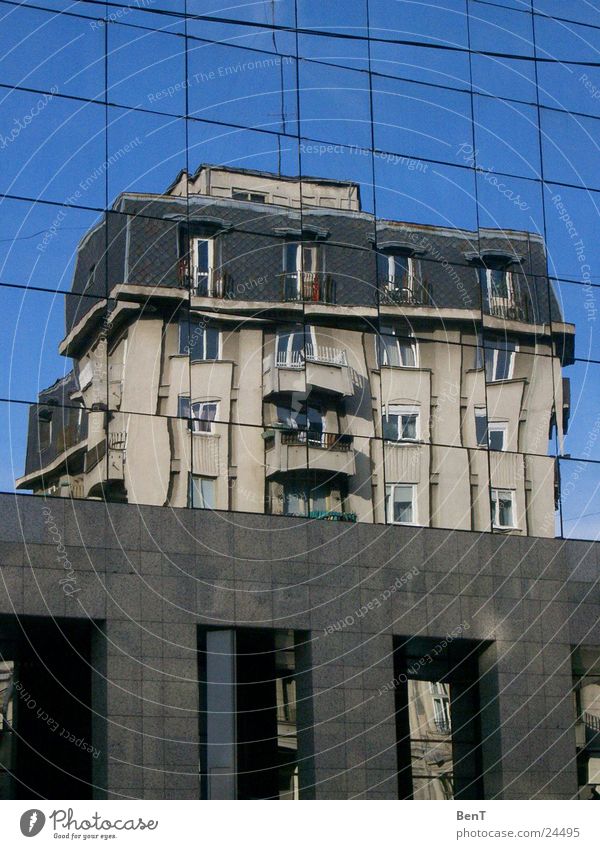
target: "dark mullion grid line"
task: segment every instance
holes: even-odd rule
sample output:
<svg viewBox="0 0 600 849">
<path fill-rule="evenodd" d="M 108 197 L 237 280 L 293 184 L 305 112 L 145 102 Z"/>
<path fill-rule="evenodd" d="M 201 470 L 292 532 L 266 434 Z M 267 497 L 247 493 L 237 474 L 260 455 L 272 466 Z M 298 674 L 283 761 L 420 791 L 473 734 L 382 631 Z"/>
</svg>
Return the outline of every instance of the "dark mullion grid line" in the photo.
<svg viewBox="0 0 600 849">
<path fill-rule="evenodd" d="M 470 94 L 470 89 L 446 84 L 426 81 L 400 75 L 388 74 L 378 71 L 364 69 L 329 61 L 281 52 L 277 53 L 267 50 L 217 39 L 209 39 L 188 34 L 186 39 L 209 45 L 218 45 L 266 56 L 273 56 L 311 64 L 364 74 L 370 73 L 372 77 L 406 83 L 463 94 Z M 474 92 L 477 96 L 501 102 L 533 107 L 537 106 L 536 101 L 494 95 L 478 86 L 474 86 Z M 542 103 L 541 108 L 548 111 L 589 119 L 600 120 L 600 115 L 563 108 Z M 181 34 L 115 20 L 114 25 L 160 34 L 172 35 L 183 39 Z M 176 113 L 156 111 L 142 107 L 128 107 L 112 104 L 117 107 L 147 112 L 153 114 L 174 117 L 184 117 Z M 91 98 L 85 98 L 57 93 L 53 96 L 84 100 L 88 102 L 104 102 Z M 34 8 L 40 11 L 57 14 L 68 14 L 43 7 L 21 6 L 17 4 L 21 8 Z M 26 87 L 4 85 L 0 84 L 0 87 L 28 91 Z M 573 63 L 568 60 L 556 60 L 556 63 L 566 67 Z M 86 16 L 70 15 L 81 20 L 95 20 Z M 10 0 L 0 0 L 0 4 L 16 5 Z M 44 90 L 30 89 L 34 93 L 49 93 Z M 529 57 L 529 62 L 540 61 L 535 57 Z M 330 37 L 338 37 L 334 32 Z M 265 33 L 271 31 L 265 28 Z M 469 52 L 463 48 L 463 52 Z"/>
<path fill-rule="evenodd" d="M 80 0 L 86 4 L 94 7 L 113 8 L 161 15 L 180 21 L 185 19 L 228 24 L 242 26 L 266 28 L 268 26 L 255 21 L 234 18 L 232 19 L 207 15 L 201 15 L 179 12 L 162 8 L 148 8 L 127 4 L 120 4 L 113 2 L 104 2 L 104 0 Z M 592 30 L 600 31 L 600 24 L 587 23 L 563 16 L 549 14 L 533 7 L 530 2 L 526 8 L 508 7 L 492 0 L 472 0 L 480 5 L 497 8 L 504 11 L 508 10 Z M 64 15 L 89 20 L 103 21 L 105 18 L 96 18 L 65 10 L 49 9 L 38 4 L 20 3 L 15 0 L 1 0 L 3 4 L 19 7 L 51 12 L 57 15 Z M 333 35 L 347 36 L 334 30 L 322 30 L 306 31 L 311 34 L 327 37 Z M 353 36 L 354 39 L 366 39 L 366 36 Z M 289 31 L 292 29 L 279 25 L 280 29 Z M 444 49 L 444 45 L 430 45 Z M 375 37 L 367 36 L 375 41 L 380 41 Z M 109 21 L 109 23 L 123 23 L 119 21 Z M 301 27 L 300 32 L 306 32 Z"/>
<path fill-rule="evenodd" d="M 257 29 L 265 33 L 276 31 L 325 38 L 334 38 L 362 42 L 367 40 L 367 36 L 306 28 L 298 28 L 281 25 L 271 25 L 255 22 L 203 15 L 184 15 L 176 12 L 108 3 L 105 4 L 120 9 L 170 17 L 182 21 L 194 21 Z M 387 39 L 369 35 L 369 41 L 384 44 L 389 44 L 471 54 L 518 61 L 537 62 L 549 64 L 573 65 L 584 67 L 600 67 L 600 63 L 586 60 L 561 60 L 548 57 L 533 56 L 497 51 L 476 50 L 455 45 L 439 44 L 411 39 Z M 16 0 L 0 0 L 0 3 L 18 8 L 23 8 L 52 13 L 54 17 L 64 14 L 87 21 L 94 20 L 103 21 L 103 19 L 57 10 L 35 5 L 17 3 Z M 166 31 L 158 28 L 146 27 L 125 22 L 108 20 L 108 24 L 133 27 L 159 33 Z M 100 4 L 100 0 L 82 0 L 80 2 Z M 595 28 L 591 25 L 573 22 L 577 26 Z M 551 20 L 562 20 L 554 16 L 542 15 Z M 177 33 L 165 33 L 167 34 L 183 36 Z M 196 36 L 189 36 L 190 40 L 194 40 Z"/>
<path fill-rule="evenodd" d="M 470 51 L 471 44 L 470 7 L 470 0 L 466 0 L 466 12 L 467 36 L 469 51 L 469 79 L 471 118 L 470 122 L 474 169 L 475 176 L 477 173 L 477 160 L 478 156 L 475 117 L 475 105 L 473 87 L 473 70 L 472 55 Z M 490 453 L 488 449 L 487 456 L 487 474 L 488 502 L 490 511 L 489 526 L 489 532 L 494 533 L 493 512 L 492 471 Z M 478 250 L 481 251 L 480 224 L 479 183 L 476 175 L 474 182 L 476 219 L 478 238 Z M 488 381 L 484 378 L 484 395 L 486 422 L 486 441 L 489 424 Z M 485 316 L 483 308 L 483 297 L 480 296 L 480 319 L 482 327 L 485 327 Z M 486 339 L 482 330 L 483 349 L 485 358 Z M 530 249 L 528 240 L 529 260 L 531 262 Z M 527 523 L 527 511 L 525 511 L 525 523 Z M 470 477 L 471 471 L 470 467 L 468 471 Z"/>
<path fill-rule="evenodd" d="M 383 437 L 364 434 L 351 434 L 357 440 L 362 441 L 408 445 L 428 445 L 448 449 L 475 451 L 490 453 L 491 449 L 484 446 L 437 442 L 421 440 L 415 442 L 390 440 Z M 539 457 L 566 462 L 584 462 L 600 466 L 600 459 L 584 458 L 568 455 L 546 454 L 531 452 L 521 452 L 504 450 L 498 453 L 514 456 L 522 456 Z M 173 422 L 191 421 L 190 417 L 176 416 L 170 416 L 160 413 L 137 412 L 131 411 L 119 411 L 130 417 L 166 419 Z M 212 424 L 228 425 L 235 429 L 251 428 L 255 430 L 265 430 L 269 425 L 241 422 L 233 422 L 228 419 L 213 419 Z M 30 407 L 44 407 L 48 404 L 44 402 L 0 397 L 0 404 L 12 404 Z M 82 409 L 87 412 L 91 412 L 91 408 L 83 407 L 73 404 L 54 405 L 53 409 L 60 410 Z M 190 436 L 194 436 L 191 429 Z M 205 438 L 200 434 L 198 438 Z M 108 412 L 116 412 L 109 409 Z M 299 429 L 301 433 L 303 429 Z"/>
<path fill-rule="evenodd" d="M 424 159 L 423 161 L 435 162 L 438 164 L 447 164 L 451 165 L 453 163 L 445 163 L 442 161 L 436 160 L 432 160 Z M 579 188 L 576 186 L 570 186 L 567 184 L 560 183 L 553 181 L 554 185 L 570 187 L 575 188 Z M 248 22 L 228 21 L 221 21 L 224 23 L 230 23 L 235 25 L 247 23 Z M 307 34 L 318 35 L 327 35 L 324 33 L 316 32 L 312 33 L 307 31 Z M 418 46 L 437 47 L 439 45 L 424 45 L 419 42 Z M 468 50 L 470 55 L 481 53 L 480 51 L 474 51 Z M 539 182 L 541 181 L 534 178 L 518 178 L 521 179 L 529 179 L 535 182 Z M 124 8 L 128 9 L 133 7 L 125 6 L 118 6 L 118 8 Z M 206 20 L 210 21 L 214 21 L 214 18 L 207 17 Z M 506 174 L 506 175 L 502 174 L 502 176 L 513 176 L 517 179 L 517 175 L 510 175 Z M 87 99 L 87 98 L 80 98 L 88 102 L 94 102 Z M 330 144 L 328 142 L 321 142 L 318 140 L 314 140 L 320 143 Z M 471 95 L 474 94 L 472 86 L 470 90 Z M 501 54 L 490 54 L 486 53 L 485 55 L 503 55 Z M 250 130 L 254 128 L 246 128 L 240 127 L 240 129 L 246 129 Z M 538 110 L 539 108 L 539 90 L 538 92 Z M 154 113 L 161 115 L 165 116 L 165 113 Z M 514 56 L 511 58 L 525 58 L 523 57 L 518 57 Z M 581 63 L 572 63 L 572 62 L 568 64 L 583 64 Z M 276 28 L 279 29 L 283 29 L 287 30 L 289 28 Z M 217 123 L 215 122 L 205 121 L 208 123 Z M 108 198 L 106 198 L 106 204 L 108 204 Z M 298 33 L 298 31 L 296 28 L 296 37 Z M 595 117 L 597 116 L 586 116 L 584 117 Z M 117 4 L 108 4 L 111 5 L 117 6 Z M 186 79 L 188 78 L 187 71 L 186 73 Z M 370 39 L 369 44 L 371 40 L 378 40 L 376 39 Z M 562 110 L 552 110 L 555 111 L 564 111 Z M 592 462 L 600 462 L 600 461 L 589 461 Z M 420 83 L 417 80 L 413 82 Z M 552 109 L 552 107 L 548 107 L 546 108 Z M 188 152 L 186 148 L 186 156 Z M 153 11 L 151 10 L 143 10 L 146 11 Z M 331 64 L 329 63 L 321 63 L 324 64 Z M 186 44 L 186 51 L 187 49 L 187 42 Z M 546 455 L 539 455 L 542 456 L 548 456 Z M 188 17 L 186 14 L 186 20 Z M 385 39 L 384 41 L 390 41 Z M 357 70 L 356 68 L 351 70 Z M 433 83 L 431 85 L 435 87 Z M 371 92 L 372 90 L 372 84 L 371 86 Z M 502 99 L 500 98 L 494 98 L 497 99 Z M 229 126 L 234 126 L 232 125 L 226 125 Z M 188 16 L 191 18 L 193 16 Z M 551 17 L 550 15 L 546 17 Z M 260 50 L 256 52 L 261 52 Z M 306 61 L 311 61 L 310 59 Z M 118 104 L 113 104 L 116 106 Z M 186 113 L 188 111 L 186 108 Z M 204 120 L 203 118 L 199 120 Z M 371 80 L 371 74 L 370 77 Z M 584 26 L 586 25 L 581 25 Z M 445 48 L 440 48 L 443 49 Z M 589 63 L 584 63 L 587 64 Z M 152 110 L 147 110 L 150 111 Z M 569 113 L 572 114 L 574 113 Z M 450 447 L 452 446 L 447 446 Z"/>
<path fill-rule="evenodd" d="M 377 211 L 378 207 L 376 166 L 374 153 L 375 145 L 375 115 L 373 90 L 371 26 L 369 0 L 365 0 L 367 31 L 368 36 L 367 47 L 369 91 L 370 131 L 371 148 L 370 157 L 372 188 L 372 196 L 374 216 L 373 221 L 373 232 L 374 244 L 378 246 L 377 225 Z M 373 257 L 374 275 L 376 281 L 377 317 L 377 328 L 379 331 L 382 325 L 381 300 L 377 277 L 379 265 L 377 252 Z M 385 458 L 385 450 L 383 446 L 382 455 L 381 475 L 383 480 L 383 506 L 384 518 L 387 518 L 388 483 Z M 379 396 L 382 401 L 380 413 L 383 417 L 385 408 L 382 375 L 379 367 L 377 376 L 372 375 L 371 379 L 376 380 L 379 385 Z M 378 336 L 375 336 L 375 345 L 378 345 Z M 379 351 L 376 361 L 379 366 Z M 374 405 L 371 399 L 370 406 L 372 410 Z M 392 512 L 393 508 L 393 495 L 392 497 Z"/>
<path fill-rule="evenodd" d="M 534 63 L 534 74 L 537 105 L 537 124 L 538 152 L 540 167 L 540 183 L 543 189 L 547 184 L 544 177 L 544 150 L 542 134 L 542 117 L 540 100 L 538 66 Z M 563 416 L 563 409 L 558 407 L 557 398 L 557 383 L 555 377 L 555 369 L 551 368 L 553 409 L 555 422 L 554 435 L 554 454 L 559 455 L 559 438 L 558 431 L 559 415 Z M 541 190 L 542 216 L 542 228 L 544 244 L 548 245 L 547 227 L 546 192 Z M 560 524 L 560 536 L 564 539 L 564 533 L 562 503 L 562 496 L 559 496 L 558 512 Z M 531 19 L 534 54 L 537 54 L 536 29 L 536 22 L 532 13 Z M 558 490 L 561 494 L 560 481 L 560 464 L 558 462 L 555 473 L 558 477 Z M 559 379 L 563 384 L 562 370 Z"/>
<path fill-rule="evenodd" d="M 464 171 L 472 172 L 477 176 L 477 168 L 466 164 L 422 156 L 409 152 L 391 151 L 380 149 L 372 150 L 354 146 L 350 144 L 303 135 L 298 136 L 290 134 L 284 137 L 314 144 L 372 152 L 376 157 L 387 158 L 409 159 L 440 166 L 454 168 Z M 496 176 L 511 179 L 520 180 L 530 183 L 537 183 L 543 186 L 552 186 L 600 194 L 600 188 L 589 187 L 553 179 L 545 181 L 540 177 L 523 176 L 501 171 L 493 171 Z M 188 120 L 204 124 L 208 124 L 238 132 L 260 133 L 281 138 L 283 134 L 275 130 L 268 130 L 263 127 L 253 127 L 223 122 L 212 119 L 190 116 Z M 115 103 L 65 95 L 59 95 L 65 98 L 123 110 L 128 113 L 137 111 L 148 112 L 157 116 L 184 119 L 180 116 L 126 106 Z M 97 207 L 69 204 L 58 201 L 48 201 L 55 205 L 93 211 L 107 211 Z M 7 193 L 0 193 L 0 198 L 27 199 Z M 157 194 L 148 192 L 130 191 L 122 194 Z M 25 89 L 30 93 L 43 94 L 43 90 Z M 0 88 L 20 89 L 0 83 Z M 34 202 L 44 202 L 39 199 Z"/>
</svg>

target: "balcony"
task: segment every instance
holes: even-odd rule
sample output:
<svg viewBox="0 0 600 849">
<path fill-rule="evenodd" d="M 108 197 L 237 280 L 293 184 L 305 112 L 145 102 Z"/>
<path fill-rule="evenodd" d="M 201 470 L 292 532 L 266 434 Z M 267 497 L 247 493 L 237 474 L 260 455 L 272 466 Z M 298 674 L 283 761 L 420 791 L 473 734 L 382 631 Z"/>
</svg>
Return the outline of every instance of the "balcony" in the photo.
<svg viewBox="0 0 600 849">
<path fill-rule="evenodd" d="M 354 391 L 350 370 L 345 349 L 328 346 L 324 346 L 308 343 L 303 350 L 267 356 L 263 361 L 263 376 L 264 396 L 281 392 L 309 392 L 313 390 L 340 397 L 352 396 Z"/>
<path fill-rule="evenodd" d="M 116 482 L 122 482 L 124 478 L 126 449 L 126 432 L 111 432 L 95 445 L 89 448 L 85 456 L 85 463 L 84 467 L 85 475 L 84 491 L 87 498 L 99 494 L 104 485 Z"/>
<path fill-rule="evenodd" d="M 516 290 L 507 297 L 491 296 L 486 299 L 484 306 L 484 311 L 490 316 L 506 320 L 511 320 L 529 323 L 535 321 L 531 301 L 527 294 L 520 290 Z"/>
<path fill-rule="evenodd" d="M 281 277 L 281 288 L 282 300 L 288 302 L 308 302 L 330 304 L 336 304 L 336 288 L 335 283 L 330 274 L 319 272 L 308 272 L 296 271 L 283 273 Z"/>
<path fill-rule="evenodd" d="M 427 289 L 425 285 L 422 281 L 414 279 L 414 280 L 407 279 L 399 282 L 387 279 L 379 279 L 380 304 L 385 305 L 413 305 L 417 306 L 422 305 L 427 305 L 429 301 Z"/>
<path fill-rule="evenodd" d="M 357 513 L 329 511 L 317 511 L 313 510 L 309 512 L 308 518 L 328 521 L 347 522 L 355 523 L 357 520 Z"/>
<path fill-rule="evenodd" d="M 274 426 L 264 432 L 266 463 L 266 476 L 284 472 L 309 469 L 349 475 L 355 475 L 355 459 L 353 447 L 353 437 L 347 434 L 329 433 L 316 430 L 288 428 Z"/>
<path fill-rule="evenodd" d="M 178 270 L 178 277 L 181 287 L 189 288 L 191 293 L 197 297 L 224 298 L 230 295 L 228 283 L 229 279 L 227 272 L 222 269 L 208 268 L 200 268 L 196 266 L 189 266 L 187 258 L 179 259 Z"/>
<path fill-rule="evenodd" d="M 600 754 L 600 717 L 585 711 L 582 717 L 585 730 L 585 748 L 597 756 Z"/>
</svg>

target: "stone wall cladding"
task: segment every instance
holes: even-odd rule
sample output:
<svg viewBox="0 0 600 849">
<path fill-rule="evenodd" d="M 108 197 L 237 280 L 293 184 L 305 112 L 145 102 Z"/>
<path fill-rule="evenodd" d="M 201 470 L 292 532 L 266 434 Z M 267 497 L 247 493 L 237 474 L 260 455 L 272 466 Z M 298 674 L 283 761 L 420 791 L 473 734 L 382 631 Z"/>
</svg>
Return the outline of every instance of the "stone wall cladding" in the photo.
<svg viewBox="0 0 600 849">
<path fill-rule="evenodd" d="M 396 797 L 396 760 L 393 692 L 384 686 L 393 679 L 393 635 L 420 635 L 442 639 L 462 624 L 469 639 L 487 641 L 482 658 L 486 798 L 572 798 L 577 789 L 571 691 L 570 646 L 577 643 L 600 647 L 599 548 L 598 544 L 424 529 L 326 523 L 238 513 L 220 513 L 4 495 L 0 497 L 0 614 L 91 618 L 99 625 L 96 651 L 109 679 L 97 699 L 106 704 L 106 726 L 95 731 L 109 752 L 98 796 L 146 798 L 198 798 L 196 635 L 198 625 L 291 628 L 310 632 L 314 721 L 315 785 L 307 795 L 331 799 Z M 63 591 L 64 568 L 48 529 L 47 509 L 61 537 L 78 592 L 70 596 Z M 412 569 L 412 577 L 390 592 Z"/>
</svg>

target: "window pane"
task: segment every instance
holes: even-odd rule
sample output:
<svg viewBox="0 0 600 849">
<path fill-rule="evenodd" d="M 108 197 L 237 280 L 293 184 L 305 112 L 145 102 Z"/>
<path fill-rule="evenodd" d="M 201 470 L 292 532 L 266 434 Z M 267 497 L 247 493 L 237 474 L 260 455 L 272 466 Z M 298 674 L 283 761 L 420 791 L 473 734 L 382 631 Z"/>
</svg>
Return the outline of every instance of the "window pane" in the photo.
<svg viewBox="0 0 600 849">
<path fill-rule="evenodd" d="M 219 359 L 219 351 L 220 331 L 214 328 L 207 328 L 205 331 L 205 342 L 206 344 L 205 359 Z"/>
<path fill-rule="evenodd" d="M 494 429 L 490 426 L 489 435 L 489 446 L 490 450 L 495 451 L 504 451 L 504 430 L 500 429 Z"/>
<path fill-rule="evenodd" d="M 417 439 L 417 414 L 406 414 L 402 416 L 402 438 L 407 439 Z"/>
<path fill-rule="evenodd" d="M 383 417 L 383 439 L 394 440 L 394 441 L 398 439 L 398 416 L 394 415 L 388 415 Z"/>
<path fill-rule="evenodd" d="M 487 416 L 484 410 L 475 412 L 475 420 L 477 444 L 484 447 L 487 443 Z"/>
<path fill-rule="evenodd" d="M 394 486 L 394 522 L 400 522 L 409 523 L 413 521 L 413 507 L 412 502 L 413 490 L 412 486 Z"/>
<path fill-rule="evenodd" d="M 190 418 L 190 400 L 189 396 L 179 396 L 178 401 L 178 417 L 183 418 Z"/>
<path fill-rule="evenodd" d="M 382 365 L 393 366 L 399 366 L 401 365 L 398 341 L 392 337 L 381 336 L 382 361 Z"/>
<path fill-rule="evenodd" d="M 512 518 L 512 497 L 504 492 L 499 495 L 499 521 L 501 526 L 508 527 L 512 526 L 513 523 Z"/>
<path fill-rule="evenodd" d="M 401 362 L 403 366 L 410 367 L 414 367 L 416 364 L 415 356 L 415 352 L 413 347 L 411 343 L 404 342 L 400 342 L 399 345 L 401 353 Z"/>
<path fill-rule="evenodd" d="M 198 272 L 208 272 L 209 266 L 209 242 L 206 240 L 198 240 L 196 249 L 197 255 L 197 260 Z"/>
<path fill-rule="evenodd" d="M 215 505 L 215 482 L 213 479 L 203 478 L 201 480 L 201 486 L 202 506 L 206 509 L 214 509 Z"/>
</svg>

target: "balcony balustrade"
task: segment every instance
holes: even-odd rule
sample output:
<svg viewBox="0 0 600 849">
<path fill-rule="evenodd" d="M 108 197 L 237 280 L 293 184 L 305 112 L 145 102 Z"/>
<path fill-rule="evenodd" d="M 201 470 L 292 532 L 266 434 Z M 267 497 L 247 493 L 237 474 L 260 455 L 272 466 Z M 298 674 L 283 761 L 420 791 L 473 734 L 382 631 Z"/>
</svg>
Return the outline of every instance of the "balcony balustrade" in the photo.
<svg viewBox="0 0 600 849">
<path fill-rule="evenodd" d="M 275 426 L 267 430 L 263 435 L 265 441 L 266 469 L 267 476 L 288 471 L 311 469 L 350 475 L 355 474 L 355 461 L 352 436 L 348 434 L 331 433 L 309 428 L 284 428 Z"/>
<path fill-rule="evenodd" d="M 330 274 L 322 272 L 294 271 L 281 274 L 282 294 L 282 300 L 289 302 L 310 302 L 332 304 L 336 304 L 336 289 L 335 282 Z"/>
</svg>

